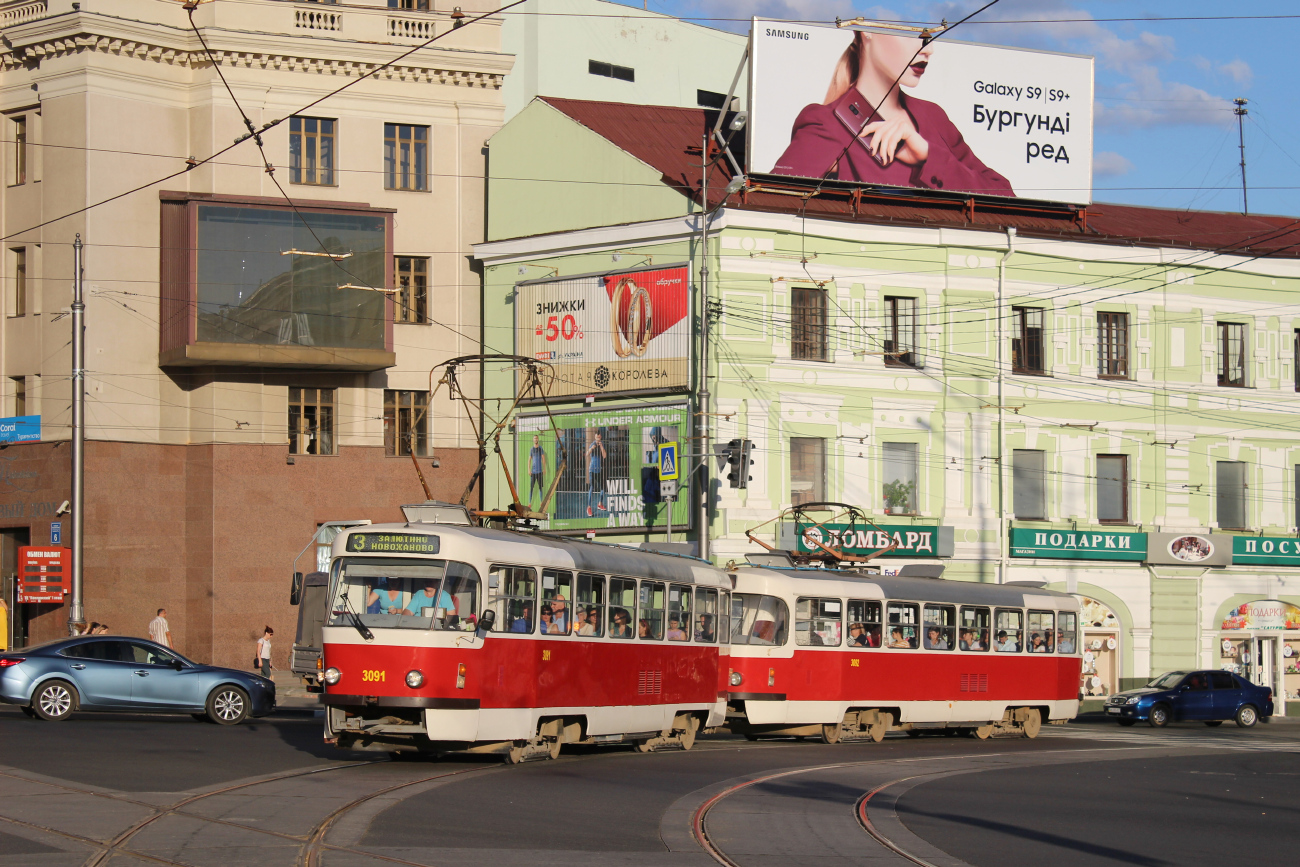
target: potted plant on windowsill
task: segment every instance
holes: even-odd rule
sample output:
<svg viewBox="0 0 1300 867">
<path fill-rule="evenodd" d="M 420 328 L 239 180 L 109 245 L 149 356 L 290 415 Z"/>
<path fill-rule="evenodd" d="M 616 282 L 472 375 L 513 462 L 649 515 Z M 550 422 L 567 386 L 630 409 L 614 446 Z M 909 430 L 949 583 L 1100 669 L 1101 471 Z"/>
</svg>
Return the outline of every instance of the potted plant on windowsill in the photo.
<svg viewBox="0 0 1300 867">
<path fill-rule="evenodd" d="M 893 515 L 912 514 L 912 499 L 916 483 L 912 481 L 895 480 L 884 484 L 883 490 L 886 514 Z"/>
</svg>

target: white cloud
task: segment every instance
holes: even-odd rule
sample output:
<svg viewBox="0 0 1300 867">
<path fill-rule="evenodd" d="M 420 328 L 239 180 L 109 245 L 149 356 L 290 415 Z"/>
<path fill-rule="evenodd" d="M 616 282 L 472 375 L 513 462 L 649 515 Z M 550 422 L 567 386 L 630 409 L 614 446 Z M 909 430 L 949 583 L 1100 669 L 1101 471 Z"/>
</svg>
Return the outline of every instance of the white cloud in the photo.
<svg viewBox="0 0 1300 867">
<path fill-rule="evenodd" d="M 1094 107 L 1095 125 L 1114 129 L 1139 128 L 1168 125 L 1202 125 L 1221 126 L 1230 123 L 1233 117 L 1229 101 L 1187 84 L 1163 81 L 1155 67 L 1145 66 L 1135 70 L 1128 82 L 1102 92 Z"/>
<path fill-rule="evenodd" d="M 1230 78 L 1238 84 L 1245 86 L 1249 86 L 1253 79 L 1253 72 L 1248 63 L 1240 59 L 1235 59 L 1227 63 L 1223 64 L 1218 67 L 1218 71 Z"/>
<path fill-rule="evenodd" d="M 1116 177 L 1124 175 L 1131 171 L 1134 167 L 1132 162 L 1117 152 L 1102 151 L 1095 154 L 1093 158 L 1093 171 L 1094 177 Z"/>
</svg>

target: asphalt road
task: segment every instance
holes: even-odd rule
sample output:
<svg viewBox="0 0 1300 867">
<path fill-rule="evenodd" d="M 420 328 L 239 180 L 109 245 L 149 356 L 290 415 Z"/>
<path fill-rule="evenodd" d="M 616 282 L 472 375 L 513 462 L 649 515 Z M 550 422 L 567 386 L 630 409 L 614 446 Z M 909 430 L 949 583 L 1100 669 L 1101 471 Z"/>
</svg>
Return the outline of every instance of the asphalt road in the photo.
<svg viewBox="0 0 1300 867">
<path fill-rule="evenodd" d="M 882 743 L 828 745 L 790 740 L 750 742 L 728 736 L 701 736 L 694 751 L 641 755 L 625 747 L 567 748 L 560 759 L 507 768 L 491 757 L 457 755 L 435 762 L 389 762 L 383 754 L 339 752 L 321 741 L 320 722 L 307 711 L 288 712 L 233 728 L 179 718 L 77 715 L 62 724 L 42 723 L 0 707 L 0 866 L 73 867 L 106 853 L 105 864 L 232 865 L 475 864 L 524 856 L 534 865 L 708 865 L 722 862 L 754 867 L 771 865 L 912 864 L 900 851 L 941 867 L 1006 867 L 1023 864 L 1147 866 L 1237 862 L 1247 850 L 1252 864 L 1293 864 L 1300 844 L 1294 792 L 1300 791 L 1300 725 L 1279 723 L 1250 730 L 1179 725 L 1163 731 L 1096 724 L 1045 727 L 1038 740 L 889 737 Z"/>
</svg>

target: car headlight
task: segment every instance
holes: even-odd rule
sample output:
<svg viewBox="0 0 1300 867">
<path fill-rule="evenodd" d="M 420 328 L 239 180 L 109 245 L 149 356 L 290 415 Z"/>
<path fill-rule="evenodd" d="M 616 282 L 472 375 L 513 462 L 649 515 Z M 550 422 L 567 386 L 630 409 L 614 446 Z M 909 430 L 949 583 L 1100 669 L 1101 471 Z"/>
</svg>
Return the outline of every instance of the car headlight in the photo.
<svg viewBox="0 0 1300 867">
<path fill-rule="evenodd" d="M 415 689 L 423 686 L 425 679 L 424 675 L 418 670 L 413 670 L 406 673 L 405 681 L 408 687 Z"/>
<path fill-rule="evenodd" d="M 336 667 L 330 667 L 324 671 L 323 676 L 324 682 L 331 685 L 337 684 L 341 678 L 341 673 Z"/>
<path fill-rule="evenodd" d="M 743 677 L 741 673 L 736 671 L 731 671 L 729 677 L 729 684 L 734 687 L 738 687 L 742 685 L 743 681 Z"/>
<path fill-rule="evenodd" d="M 1130 705 L 1137 704 L 1140 700 L 1142 696 L 1132 696 L 1127 699 L 1126 704 Z"/>
</svg>

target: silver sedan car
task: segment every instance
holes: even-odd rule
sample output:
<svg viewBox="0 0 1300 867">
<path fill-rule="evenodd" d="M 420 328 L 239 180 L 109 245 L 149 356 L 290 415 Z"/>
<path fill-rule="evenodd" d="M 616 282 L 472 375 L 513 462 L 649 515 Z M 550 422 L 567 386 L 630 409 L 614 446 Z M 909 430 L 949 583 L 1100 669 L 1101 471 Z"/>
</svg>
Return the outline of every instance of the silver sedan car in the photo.
<svg viewBox="0 0 1300 867">
<path fill-rule="evenodd" d="M 223 725 L 235 725 L 250 717 L 265 716 L 276 709 L 275 685 L 271 680 L 249 672 L 200 664 L 154 642 L 134 637 L 87 636 L 60 640 L 0 654 L 0 702 L 19 705 L 28 716 L 53 721 L 65 719 L 75 710 L 144 713 L 185 713 Z"/>
</svg>

